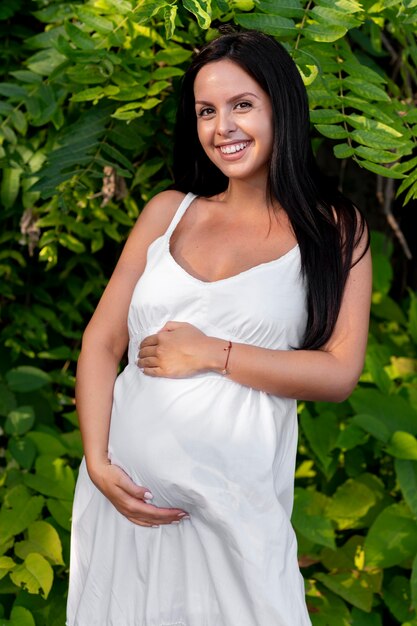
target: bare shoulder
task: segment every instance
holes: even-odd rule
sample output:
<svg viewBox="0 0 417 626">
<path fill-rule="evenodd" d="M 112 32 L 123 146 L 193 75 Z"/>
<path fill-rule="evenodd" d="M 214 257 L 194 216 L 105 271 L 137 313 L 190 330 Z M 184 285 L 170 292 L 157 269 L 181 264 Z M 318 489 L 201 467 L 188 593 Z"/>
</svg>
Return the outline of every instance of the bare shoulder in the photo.
<svg viewBox="0 0 417 626">
<path fill-rule="evenodd" d="M 159 235 L 163 233 L 167 228 L 172 220 L 176 211 L 186 195 L 184 193 L 174 190 L 167 190 L 157 194 L 146 204 L 141 213 L 139 220 L 142 222 L 146 222 L 148 226 L 159 231 Z"/>
</svg>

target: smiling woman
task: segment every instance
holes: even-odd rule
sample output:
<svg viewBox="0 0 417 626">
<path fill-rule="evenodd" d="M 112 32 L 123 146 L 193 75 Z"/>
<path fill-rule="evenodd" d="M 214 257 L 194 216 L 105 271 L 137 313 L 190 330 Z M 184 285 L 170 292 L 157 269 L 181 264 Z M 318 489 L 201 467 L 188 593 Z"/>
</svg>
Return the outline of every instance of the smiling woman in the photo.
<svg viewBox="0 0 417 626">
<path fill-rule="evenodd" d="M 144 209 L 127 242 L 119 262 L 84 335 L 77 375 L 77 405 L 85 452 L 74 501 L 67 626 L 310 626 L 303 585 L 297 562 L 297 545 L 291 522 L 297 435 L 296 399 L 342 400 L 355 385 L 363 364 L 370 302 L 370 258 L 365 224 L 359 211 L 325 183 L 315 166 L 308 138 L 309 123 L 306 94 L 297 69 L 284 49 L 271 38 L 256 32 L 226 34 L 205 46 L 185 74 L 179 106 L 175 150 L 175 189 L 156 196 Z M 128 345 L 129 364 L 116 379 L 119 361 Z"/>
</svg>

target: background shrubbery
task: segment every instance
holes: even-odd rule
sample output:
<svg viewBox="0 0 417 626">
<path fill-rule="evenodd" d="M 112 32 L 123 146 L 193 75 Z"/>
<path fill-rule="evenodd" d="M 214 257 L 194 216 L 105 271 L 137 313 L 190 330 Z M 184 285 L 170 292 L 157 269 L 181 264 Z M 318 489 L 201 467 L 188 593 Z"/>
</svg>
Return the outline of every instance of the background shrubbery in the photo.
<svg viewBox="0 0 417 626">
<path fill-rule="evenodd" d="M 45 0 L 2 0 L 0 7 L 0 157 L 1 161 L 0 266 L 1 345 L 0 375 L 0 624 L 19 626 L 64 626 L 71 504 L 76 472 L 82 453 L 73 400 L 74 368 L 83 327 L 91 314 L 128 233 L 145 201 L 171 183 L 171 138 L 179 80 L 195 48 L 217 32 L 210 26 L 226 22 L 275 34 L 290 50 L 309 90 L 314 145 L 323 164 L 385 234 L 374 233 L 373 242 L 375 276 L 370 337 L 365 370 L 358 387 L 349 400 L 340 404 L 300 403 L 300 440 L 294 520 L 299 540 L 300 563 L 306 580 L 308 604 L 314 626 L 380 626 L 388 624 L 417 625 L 417 298 L 412 273 L 400 259 L 410 253 L 394 216 L 402 217 L 401 205 L 411 206 L 417 194 L 415 91 L 417 83 L 417 0 L 317 0 L 182 0 L 90 0 L 75 2 Z"/>
</svg>

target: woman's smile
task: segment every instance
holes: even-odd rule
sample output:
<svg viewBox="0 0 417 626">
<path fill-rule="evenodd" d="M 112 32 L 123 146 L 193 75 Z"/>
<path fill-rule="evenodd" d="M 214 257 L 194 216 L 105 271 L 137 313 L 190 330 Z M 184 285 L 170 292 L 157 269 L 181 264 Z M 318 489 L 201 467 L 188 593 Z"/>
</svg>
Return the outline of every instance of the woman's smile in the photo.
<svg viewBox="0 0 417 626">
<path fill-rule="evenodd" d="M 222 157 L 227 161 L 233 161 L 238 160 L 243 157 L 246 153 L 251 143 L 248 139 L 243 141 L 241 141 L 223 144 L 216 146 Z"/>
</svg>

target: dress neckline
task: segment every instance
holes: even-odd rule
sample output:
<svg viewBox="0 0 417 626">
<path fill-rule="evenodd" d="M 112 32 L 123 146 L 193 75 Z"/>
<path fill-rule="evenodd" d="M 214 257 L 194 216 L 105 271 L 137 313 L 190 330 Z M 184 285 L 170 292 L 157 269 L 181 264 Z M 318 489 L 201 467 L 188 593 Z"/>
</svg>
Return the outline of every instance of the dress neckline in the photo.
<svg viewBox="0 0 417 626">
<path fill-rule="evenodd" d="M 165 240 L 167 255 L 174 267 L 175 267 L 189 279 L 201 285 L 207 286 L 221 284 L 239 279 L 263 269 L 278 265 L 299 252 L 299 245 L 298 243 L 285 253 L 278 257 L 269 261 L 262 262 L 255 265 L 230 276 L 211 281 L 202 279 L 192 274 L 181 265 L 172 254 L 170 245 L 172 236 L 175 230 L 186 211 L 195 199 L 199 196 L 190 193 L 186 195 L 181 204 L 171 226 L 167 231 L 165 235 Z M 190 195 L 191 199 L 187 202 Z M 184 203 L 185 207 L 183 208 Z"/>
</svg>

